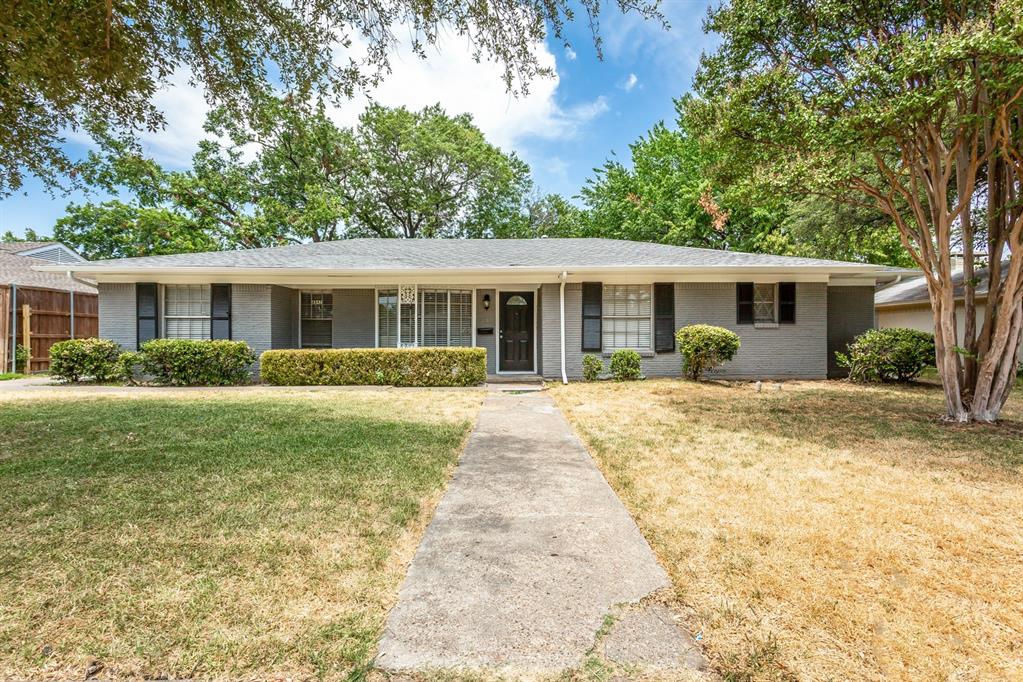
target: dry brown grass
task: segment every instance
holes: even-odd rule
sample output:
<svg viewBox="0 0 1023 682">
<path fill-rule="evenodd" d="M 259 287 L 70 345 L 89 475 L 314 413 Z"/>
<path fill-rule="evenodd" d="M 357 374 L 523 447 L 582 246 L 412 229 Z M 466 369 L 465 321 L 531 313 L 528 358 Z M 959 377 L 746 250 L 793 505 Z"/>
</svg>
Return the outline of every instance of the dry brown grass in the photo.
<svg viewBox="0 0 1023 682">
<path fill-rule="evenodd" d="M 729 679 L 797 679 L 830 680 L 889 679 L 994 680 L 1023 679 L 1023 395 L 1016 391 L 999 426 L 950 427 L 939 422 L 942 395 L 933 387 L 863 387 L 840 383 L 787 383 L 779 392 L 769 385 L 759 394 L 750 387 L 662 380 L 623 384 L 608 383 L 559 385 L 552 394 L 586 442 L 672 577 L 677 603 L 702 638 L 715 667 Z"/>
</svg>

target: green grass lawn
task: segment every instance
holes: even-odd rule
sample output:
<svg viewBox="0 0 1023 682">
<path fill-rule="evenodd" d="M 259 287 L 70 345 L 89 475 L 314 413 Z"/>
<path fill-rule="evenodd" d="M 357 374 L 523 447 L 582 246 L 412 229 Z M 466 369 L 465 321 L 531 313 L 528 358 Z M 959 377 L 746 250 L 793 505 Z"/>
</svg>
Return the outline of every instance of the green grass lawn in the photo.
<svg viewBox="0 0 1023 682">
<path fill-rule="evenodd" d="M 30 376 L 25 374 L 13 372 L 0 372 L 0 381 L 12 380 L 17 379 L 27 378 Z"/>
<path fill-rule="evenodd" d="M 0 402 L 0 615 L 0 678 L 79 678 L 93 660 L 104 664 L 103 677 L 338 678 L 366 665 L 425 523 L 458 456 L 483 395 L 472 391 L 255 392 L 243 394 L 196 394 L 180 397 Z"/>
</svg>

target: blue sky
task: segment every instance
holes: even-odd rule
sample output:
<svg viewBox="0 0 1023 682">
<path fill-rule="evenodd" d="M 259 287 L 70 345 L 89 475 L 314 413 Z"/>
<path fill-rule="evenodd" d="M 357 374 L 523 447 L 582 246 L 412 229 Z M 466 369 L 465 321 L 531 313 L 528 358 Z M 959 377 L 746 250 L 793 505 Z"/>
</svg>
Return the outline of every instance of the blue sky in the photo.
<svg viewBox="0 0 1023 682">
<path fill-rule="evenodd" d="M 661 6 L 671 28 L 665 31 L 659 24 L 609 10 L 601 16 L 604 60 L 599 61 L 586 23 L 578 21 L 566 28 L 571 49 L 552 39 L 537 48 L 539 57 L 555 66 L 558 78 L 533 81 L 528 95 L 516 98 L 505 93 L 497 65 L 473 63 L 466 46 L 449 37 L 423 63 L 400 48 L 392 61 L 393 73 L 371 97 L 389 106 L 401 104 L 416 108 L 439 101 L 451 113 L 471 112 L 489 140 L 526 159 L 541 190 L 573 197 L 596 168 L 614 153 L 626 161 L 629 144 L 659 121 L 674 122 L 673 100 L 688 90 L 702 50 L 713 48 L 716 39 L 701 32 L 707 3 L 669 0 Z M 177 73 L 172 87 L 158 95 L 156 103 L 166 113 L 169 123 L 165 130 L 143 136 L 145 150 L 167 167 L 185 168 L 199 138 L 206 107 L 200 90 L 188 85 L 188 73 Z M 0 200 L 0 230 L 22 234 L 27 227 L 47 235 L 70 201 L 88 201 L 82 194 L 50 196 L 31 177 L 17 195 Z M 335 110 L 338 123 L 351 125 L 366 102 L 364 96 Z M 88 141 L 70 137 L 65 147 L 75 157 L 87 150 Z"/>
</svg>

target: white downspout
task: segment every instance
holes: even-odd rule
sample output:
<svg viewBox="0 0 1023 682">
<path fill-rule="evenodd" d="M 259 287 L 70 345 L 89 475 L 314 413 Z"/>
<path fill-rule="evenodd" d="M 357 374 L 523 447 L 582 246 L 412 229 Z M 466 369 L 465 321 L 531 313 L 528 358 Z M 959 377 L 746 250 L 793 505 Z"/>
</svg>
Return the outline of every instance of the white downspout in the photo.
<svg viewBox="0 0 1023 682">
<path fill-rule="evenodd" d="M 560 282 L 560 350 L 561 370 L 563 385 L 568 383 L 566 364 L 565 316 L 565 287 L 568 273 L 563 271 L 559 276 Z"/>
</svg>

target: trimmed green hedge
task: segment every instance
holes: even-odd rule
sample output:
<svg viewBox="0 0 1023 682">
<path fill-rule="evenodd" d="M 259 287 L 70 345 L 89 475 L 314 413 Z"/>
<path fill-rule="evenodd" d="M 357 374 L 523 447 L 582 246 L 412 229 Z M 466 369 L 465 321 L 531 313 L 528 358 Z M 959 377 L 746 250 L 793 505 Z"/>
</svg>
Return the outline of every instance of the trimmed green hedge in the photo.
<svg viewBox="0 0 1023 682">
<path fill-rule="evenodd" d="M 119 373 L 127 382 L 137 373 L 149 378 L 152 383 L 159 385 L 197 385 L 218 386 L 239 384 L 251 381 L 250 369 L 257 357 L 245 341 L 166 339 L 153 339 L 142 344 L 138 353 L 131 356 L 119 363 Z"/>
<path fill-rule="evenodd" d="M 260 357 L 260 373 L 264 382 L 277 385 L 382 385 L 405 386 L 474 386 L 486 382 L 486 349 L 456 347 L 452 348 L 283 350 L 266 351 Z"/>
<path fill-rule="evenodd" d="M 118 344 L 112 341 L 98 338 L 86 338 L 56 342 L 50 348 L 50 375 L 57 379 L 70 382 L 79 382 L 89 379 L 102 382 L 112 380 L 117 374 L 117 362 L 120 351 Z"/>
<path fill-rule="evenodd" d="M 618 349 L 611 354 L 610 367 L 611 373 L 615 380 L 623 381 L 640 379 L 642 375 L 641 370 L 641 357 L 637 351 L 630 349 Z"/>
<path fill-rule="evenodd" d="M 835 352 L 839 366 L 849 369 L 849 380 L 861 382 L 907 382 L 917 377 L 925 367 L 935 365 L 935 342 L 933 334 L 909 328 L 886 328 L 869 330 L 856 337 L 846 353 Z"/>
</svg>

